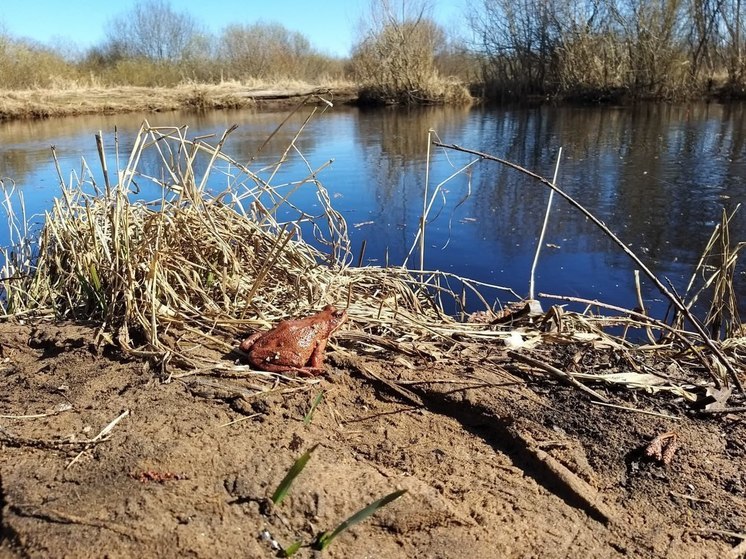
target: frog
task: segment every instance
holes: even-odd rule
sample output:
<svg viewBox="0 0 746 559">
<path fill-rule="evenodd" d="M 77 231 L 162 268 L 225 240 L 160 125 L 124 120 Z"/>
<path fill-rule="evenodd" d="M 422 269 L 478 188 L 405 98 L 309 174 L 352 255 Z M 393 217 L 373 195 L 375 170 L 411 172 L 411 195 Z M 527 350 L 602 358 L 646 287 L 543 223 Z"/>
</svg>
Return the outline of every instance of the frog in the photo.
<svg viewBox="0 0 746 559">
<path fill-rule="evenodd" d="M 332 305 L 326 305 L 320 312 L 304 318 L 283 320 L 269 331 L 253 333 L 241 342 L 240 349 L 247 354 L 249 363 L 260 370 L 277 373 L 295 372 L 303 376 L 316 376 L 324 373 L 324 354 L 329 338 L 348 318 L 346 310 L 338 310 Z"/>
</svg>

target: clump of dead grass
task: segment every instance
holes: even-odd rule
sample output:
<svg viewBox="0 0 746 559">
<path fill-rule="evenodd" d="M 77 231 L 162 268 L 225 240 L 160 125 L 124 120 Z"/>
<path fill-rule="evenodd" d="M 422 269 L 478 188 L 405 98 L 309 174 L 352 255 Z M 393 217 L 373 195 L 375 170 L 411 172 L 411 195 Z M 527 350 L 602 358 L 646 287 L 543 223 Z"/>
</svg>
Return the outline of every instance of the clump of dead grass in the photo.
<svg viewBox="0 0 746 559">
<path fill-rule="evenodd" d="M 248 373 L 249 368 L 228 359 L 239 337 L 255 328 L 265 328 L 282 319 L 303 314 L 329 303 L 347 309 L 354 327 L 348 338 L 370 348 L 397 348 L 405 354 L 435 354 L 439 342 L 450 339 L 454 332 L 483 329 L 474 325 L 459 323 L 444 313 L 439 297 L 454 297 L 445 274 L 430 272 L 411 273 L 403 268 L 352 268 L 346 222 L 331 206 L 329 194 L 316 177 L 319 170 L 309 167 L 306 178 L 281 185 L 273 184 L 279 168 L 297 149 L 293 140 L 277 164 L 257 174 L 228 155 L 223 149 L 232 129 L 219 138 L 189 138 L 187 128 L 151 127 L 146 121 L 137 134 L 131 154 L 123 167 L 110 170 L 100 137 L 103 182 L 83 163 L 83 173 L 66 179 L 60 171 L 61 193 L 46 214 L 42 230 L 30 244 L 28 231 L 17 229 L 16 241 L 24 240 L 25 251 L 5 251 L 2 310 L 7 317 L 47 316 L 100 323 L 100 342 L 116 344 L 129 354 L 150 359 L 164 366 L 170 362 L 190 371 L 216 370 Z M 295 204 L 294 195 L 301 189 L 310 189 L 321 210 L 314 215 Z M 158 193 L 154 199 L 143 199 L 145 190 Z M 26 223 L 25 216 L 13 216 L 13 224 Z"/>
</svg>

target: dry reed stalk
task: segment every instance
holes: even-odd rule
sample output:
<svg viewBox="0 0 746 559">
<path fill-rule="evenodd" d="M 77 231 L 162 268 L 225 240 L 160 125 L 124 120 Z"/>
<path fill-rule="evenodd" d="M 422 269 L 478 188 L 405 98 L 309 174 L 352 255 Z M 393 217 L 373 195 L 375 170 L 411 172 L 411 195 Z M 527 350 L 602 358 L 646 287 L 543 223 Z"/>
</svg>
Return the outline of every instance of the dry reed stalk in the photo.
<svg viewBox="0 0 746 559">
<path fill-rule="evenodd" d="M 535 298 L 535 274 L 541 250 L 544 240 L 547 228 L 553 200 L 554 194 L 554 190 L 550 190 L 542 226 L 537 243 L 537 246 L 530 273 L 529 288 L 529 299 L 534 300 Z M 556 185 L 558 176 L 560 163 L 562 154 L 562 147 L 560 147 L 558 151 L 552 183 Z"/>
</svg>

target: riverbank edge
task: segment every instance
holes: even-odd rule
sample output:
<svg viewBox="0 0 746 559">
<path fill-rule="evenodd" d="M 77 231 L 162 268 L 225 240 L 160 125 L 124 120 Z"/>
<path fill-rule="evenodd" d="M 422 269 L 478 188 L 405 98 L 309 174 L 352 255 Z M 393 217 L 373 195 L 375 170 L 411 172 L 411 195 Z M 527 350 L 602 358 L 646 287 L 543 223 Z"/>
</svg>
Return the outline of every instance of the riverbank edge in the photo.
<svg viewBox="0 0 746 559">
<path fill-rule="evenodd" d="M 359 91 L 356 85 L 315 86 L 306 84 L 286 86 L 249 87 L 238 84 L 195 84 L 172 87 L 137 87 L 133 86 L 60 89 L 40 89 L 0 91 L 0 121 L 100 114 L 114 114 L 134 112 L 161 112 L 185 110 L 241 109 L 252 108 L 270 110 L 294 106 L 307 97 L 316 103 L 353 104 L 358 101 Z"/>
</svg>

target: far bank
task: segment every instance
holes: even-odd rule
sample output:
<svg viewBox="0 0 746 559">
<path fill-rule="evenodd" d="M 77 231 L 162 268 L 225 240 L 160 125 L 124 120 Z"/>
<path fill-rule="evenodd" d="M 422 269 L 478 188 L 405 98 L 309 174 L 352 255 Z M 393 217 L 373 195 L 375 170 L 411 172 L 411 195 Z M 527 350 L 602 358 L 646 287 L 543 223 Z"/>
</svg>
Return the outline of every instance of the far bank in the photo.
<svg viewBox="0 0 746 559">
<path fill-rule="evenodd" d="M 189 84 L 172 87 L 138 87 L 132 86 L 53 89 L 41 88 L 24 90 L 0 91 L 0 120 L 45 118 L 91 114 L 112 114 L 134 112 L 161 112 L 181 110 L 196 110 L 254 108 L 269 109 L 293 106 L 306 99 L 310 102 L 324 102 L 320 99 L 336 104 L 355 103 L 358 99 L 358 87 L 351 84 L 321 86 L 299 83 L 262 84 L 251 86 L 232 82 L 221 84 Z"/>
</svg>

